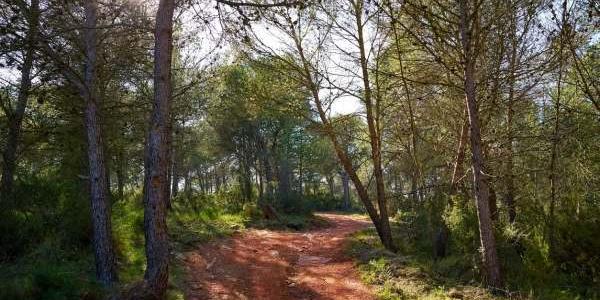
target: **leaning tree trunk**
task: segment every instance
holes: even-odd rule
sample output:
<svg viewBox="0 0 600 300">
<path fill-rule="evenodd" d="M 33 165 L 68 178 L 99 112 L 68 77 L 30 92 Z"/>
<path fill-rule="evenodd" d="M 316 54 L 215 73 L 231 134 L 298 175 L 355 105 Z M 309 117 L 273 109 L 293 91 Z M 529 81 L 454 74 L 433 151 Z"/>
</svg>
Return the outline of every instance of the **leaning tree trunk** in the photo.
<svg viewBox="0 0 600 300">
<path fill-rule="evenodd" d="M 468 6 L 466 0 L 461 0 L 460 5 L 461 14 L 460 23 L 460 34 L 464 58 L 464 87 L 470 127 L 470 141 L 472 157 L 473 181 L 474 191 L 479 225 L 482 259 L 487 277 L 487 281 L 490 286 L 497 288 L 503 286 L 499 262 L 496 250 L 496 244 L 492 219 L 490 214 L 489 199 L 489 190 L 484 173 L 484 159 L 480 129 L 480 121 L 476 95 L 477 95 L 475 79 L 476 55 L 477 55 L 473 40 L 475 34 L 479 23 L 477 12 L 477 7 L 475 7 L 475 12 L 471 12 Z"/>
<path fill-rule="evenodd" d="M 95 92 L 97 45 L 97 3 L 93 0 L 86 0 L 85 5 L 85 26 L 84 33 L 85 55 L 84 84 L 80 91 L 85 101 L 85 123 L 88 146 L 88 161 L 92 218 L 93 232 L 93 241 L 95 256 L 97 279 L 105 285 L 111 285 L 118 280 L 117 276 L 112 238 L 110 209 L 104 152 L 104 147 L 99 120 L 98 104 Z"/>
<path fill-rule="evenodd" d="M 367 61 L 368 60 L 365 47 L 365 41 L 363 33 L 363 28 L 364 24 L 362 19 L 363 7 L 363 2 L 359 1 L 354 7 L 355 19 L 357 27 L 357 43 L 359 47 L 360 61 L 364 90 L 364 101 L 371 148 L 371 159 L 373 163 L 373 170 L 376 186 L 376 195 L 379 212 L 379 219 L 382 242 L 387 249 L 394 250 L 387 209 L 387 201 L 385 197 L 385 187 L 383 173 L 381 152 L 381 141 L 379 124 L 377 121 L 378 115 L 373 110 L 374 100 L 372 96 L 371 85 L 369 79 L 369 71 Z"/>
<path fill-rule="evenodd" d="M 172 88 L 171 83 L 172 37 L 173 23 L 173 17 L 175 5 L 174 0 L 160 0 L 156 16 L 154 60 L 154 101 L 147 144 L 145 163 L 144 204 L 145 249 L 147 262 L 147 266 L 144 277 L 150 293 L 159 299 L 164 299 L 168 282 L 168 265 L 169 251 L 166 219 L 169 189 L 168 174 L 169 166 L 170 112 Z"/>
<path fill-rule="evenodd" d="M 17 157 L 17 150 L 20 140 L 22 122 L 27 104 L 31 85 L 31 73 L 33 66 L 35 51 L 35 45 L 37 40 L 39 16 L 39 0 L 32 0 L 29 13 L 29 27 L 27 33 L 26 49 L 24 55 L 24 59 L 21 70 L 21 76 L 18 97 L 15 111 L 9 117 L 8 135 L 6 141 L 6 146 L 3 152 L 3 162 L 2 179 L 0 185 L 0 194 L 6 196 L 11 194 L 13 185 L 14 173 Z"/>
<path fill-rule="evenodd" d="M 329 120 L 325 111 L 324 106 L 319 94 L 319 88 L 313 77 L 312 67 L 305 55 L 302 45 L 300 37 L 296 35 L 296 31 L 292 30 L 291 32 L 302 66 L 302 75 L 304 79 L 304 83 L 311 93 L 320 119 L 323 124 L 323 128 L 332 143 L 337 156 L 344 170 L 354 185 L 359 198 L 363 204 L 370 218 L 374 225 L 380 239 L 385 248 L 392 251 L 396 250 L 392 242 L 391 231 L 389 225 L 389 218 L 382 218 L 373 204 L 366 188 L 358 176 L 350 158 L 339 142 L 333 126 Z M 293 30 L 294 24 L 290 24 Z"/>
</svg>

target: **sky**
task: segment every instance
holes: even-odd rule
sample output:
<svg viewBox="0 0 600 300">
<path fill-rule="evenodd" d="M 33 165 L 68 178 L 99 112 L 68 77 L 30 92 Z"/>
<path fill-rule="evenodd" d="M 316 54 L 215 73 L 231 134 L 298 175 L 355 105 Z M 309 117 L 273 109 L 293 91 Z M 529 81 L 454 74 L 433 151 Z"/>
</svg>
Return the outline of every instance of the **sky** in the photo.
<svg viewBox="0 0 600 300">
<path fill-rule="evenodd" d="M 216 17 L 216 10 L 213 4 L 207 6 L 208 1 L 197 5 L 189 9 L 180 16 L 183 28 L 184 36 L 193 37 L 193 41 L 185 45 L 185 49 L 180 49 L 183 53 L 199 61 L 208 54 L 213 55 L 221 55 L 220 60 L 226 61 L 227 53 L 231 52 L 233 45 L 226 43 L 222 43 L 224 37 L 220 34 L 223 30 L 220 23 L 220 19 Z M 269 48 L 275 50 L 278 54 L 295 49 L 290 39 L 279 32 L 275 28 L 271 27 L 267 29 L 268 26 L 261 22 L 253 22 L 251 27 L 256 39 Z M 354 113 L 362 111 L 362 105 L 360 100 L 350 95 L 343 95 L 334 100 L 331 105 L 330 116 L 341 115 Z M 345 60 L 337 53 L 331 52 L 325 61 L 331 68 L 332 62 L 338 63 Z M 332 75 L 333 80 L 341 82 L 350 82 L 343 77 L 350 77 L 346 72 L 345 76 Z M 354 46 L 343 41 L 338 41 L 342 48 L 349 48 Z M 335 73 L 343 74 L 344 72 L 337 69 Z M 322 93 L 325 97 L 328 92 L 324 89 Z M 211 51 L 217 49 L 213 54 Z M 216 46 L 220 44 L 222 48 Z"/>
</svg>

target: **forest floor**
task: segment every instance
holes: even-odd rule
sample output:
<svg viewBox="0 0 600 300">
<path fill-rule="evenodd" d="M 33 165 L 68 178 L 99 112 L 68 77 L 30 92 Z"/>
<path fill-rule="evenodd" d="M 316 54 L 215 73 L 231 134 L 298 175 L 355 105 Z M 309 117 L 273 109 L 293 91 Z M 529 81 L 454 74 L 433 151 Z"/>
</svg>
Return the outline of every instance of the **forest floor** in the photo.
<svg viewBox="0 0 600 300">
<path fill-rule="evenodd" d="M 301 232 L 279 231 L 251 229 L 227 238 L 201 245 L 185 254 L 184 264 L 186 288 L 185 299 L 338 299 L 357 299 L 364 300 L 375 299 L 373 288 L 361 282 L 355 263 L 344 251 L 344 243 L 349 235 L 371 225 L 367 218 L 353 215 L 329 214 L 317 214 L 328 222 L 329 226 Z"/>
</svg>

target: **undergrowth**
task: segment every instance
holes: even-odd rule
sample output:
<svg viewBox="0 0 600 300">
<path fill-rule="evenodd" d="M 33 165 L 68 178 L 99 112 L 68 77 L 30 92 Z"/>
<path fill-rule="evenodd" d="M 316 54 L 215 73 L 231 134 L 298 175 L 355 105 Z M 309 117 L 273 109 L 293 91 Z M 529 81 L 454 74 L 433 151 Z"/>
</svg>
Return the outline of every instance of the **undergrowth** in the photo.
<svg viewBox="0 0 600 300">
<path fill-rule="evenodd" d="M 89 214 L 89 201 L 80 183 L 66 180 L 42 180 L 32 176 L 29 182 L 22 182 L 14 188 L 20 202 L 18 207 L 7 207 L 0 210 L 0 299 L 42 299 L 46 300 L 63 299 L 103 299 L 134 287 L 143 279 L 145 267 L 144 234 L 144 216 L 141 191 L 127 193 L 123 199 L 115 199 L 111 207 L 113 238 L 117 260 L 119 284 L 113 291 L 104 290 L 95 280 L 94 258 L 91 242 L 91 224 Z M 325 225 L 323 220 L 313 217 L 310 208 L 295 212 L 296 206 L 289 206 L 286 210 L 277 208 L 281 220 L 265 220 L 253 200 L 241 206 L 232 191 L 212 194 L 181 195 L 172 199 L 167 219 L 170 240 L 171 256 L 168 299 L 183 299 L 184 275 L 182 264 L 186 252 L 194 249 L 197 245 L 216 238 L 227 236 L 249 227 L 265 228 L 281 230 L 302 230 Z M 312 199 L 301 199 L 296 205 L 310 207 Z"/>
<path fill-rule="evenodd" d="M 380 243 L 376 233 L 373 229 L 364 230 L 354 234 L 347 243 L 347 251 L 357 262 L 361 276 L 364 281 L 377 287 L 377 294 L 380 299 L 390 300 L 411 299 L 421 300 L 468 299 L 498 300 L 503 299 L 569 300 L 600 299 L 595 295 L 578 295 L 574 287 L 566 287 L 561 284 L 564 275 L 550 272 L 546 273 L 540 282 L 539 267 L 538 262 L 528 261 L 524 263 L 513 261 L 513 264 L 505 264 L 504 270 L 507 277 L 508 290 L 498 291 L 491 293 L 479 280 L 480 276 L 477 267 L 479 257 L 472 255 L 452 254 L 440 259 L 434 259 L 431 253 L 431 246 L 418 237 L 407 237 L 406 227 L 399 227 L 397 223 L 393 228 L 394 236 L 399 250 L 399 254 L 385 250 Z"/>
</svg>

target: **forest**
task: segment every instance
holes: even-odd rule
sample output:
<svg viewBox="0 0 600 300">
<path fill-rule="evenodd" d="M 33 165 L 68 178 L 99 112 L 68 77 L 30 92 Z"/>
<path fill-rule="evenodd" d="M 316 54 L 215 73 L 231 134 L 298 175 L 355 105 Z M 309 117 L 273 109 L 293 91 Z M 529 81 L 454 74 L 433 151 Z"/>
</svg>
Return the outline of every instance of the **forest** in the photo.
<svg viewBox="0 0 600 300">
<path fill-rule="evenodd" d="M 0 0 L 0 299 L 565 299 L 600 299 L 600 1 L 589 0 Z"/>
</svg>

